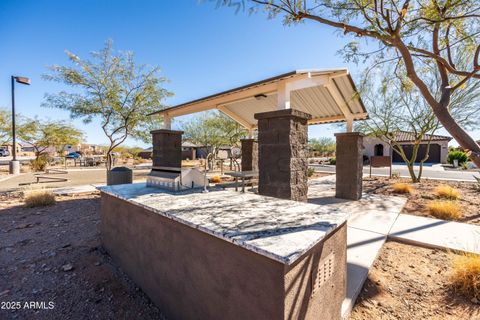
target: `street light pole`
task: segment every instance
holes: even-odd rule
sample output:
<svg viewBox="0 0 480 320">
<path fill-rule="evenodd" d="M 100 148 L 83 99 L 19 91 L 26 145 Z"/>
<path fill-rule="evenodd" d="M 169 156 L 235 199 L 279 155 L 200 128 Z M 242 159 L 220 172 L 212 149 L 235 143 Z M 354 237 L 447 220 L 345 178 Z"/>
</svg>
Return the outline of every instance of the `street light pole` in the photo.
<svg viewBox="0 0 480 320">
<path fill-rule="evenodd" d="M 11 89 L 12 109 L 12 142 L 13 140 L 12 147 L 12 161 L 17 161 L 16 155 L 16 136 L 15 109 L 15 77 L 11 75 Z"/>
<path fill-rule="evenodd" d="M 17 159 L 16 146 L 17 148 L 16 142 L 16 138 L 15 105 L 15 82 L 22 83 L 20 84 L 30 85 L 30 79 L 26 77 L 11 76 L 11 84 L 12 106 L 12 159 L 9 164 L 9 174 L 20 174 L 20 163 Z"/>
</svg>

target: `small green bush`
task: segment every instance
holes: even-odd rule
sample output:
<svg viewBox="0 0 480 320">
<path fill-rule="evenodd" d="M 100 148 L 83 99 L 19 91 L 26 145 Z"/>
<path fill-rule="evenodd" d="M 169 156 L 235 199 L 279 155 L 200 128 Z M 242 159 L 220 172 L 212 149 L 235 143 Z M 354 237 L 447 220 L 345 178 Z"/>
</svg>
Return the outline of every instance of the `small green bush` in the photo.
<svg viewBox="0 0 480 320">
<path fill-rule="evenodd" d="M 39 157 L 35 159 L 30 161 L 31 167 L 32 167 L 32 171 L 36 172 L 45 171 L 46 168 L 48 164 L 48 159 L 49 161 L 48 155 L 40 155 Z"/>
<path fill-rule="evenodd" d="M 454 160 L 458 160 L 459 165 L 463 165 L 462 164 L 467 162 L 468 161 L 468 157 L 466 153 L 461 151 L 452 151 L 448 153 L 447 161 L 452 165 Z"/>
<path fill-rule="evenodd" d="M 337 158 L 333 157 L 329 159 L 329 164 L 332 165 L 336 165 L 336 159 Z"/>
<path fill-rule="evenodd" d="M 315 170 L 314 168 L 310 168 L 310 166 L 307 170 L 307 176 L 309 177 L 313 176 L 314 172 L 315 174 Z"/>
</svg>

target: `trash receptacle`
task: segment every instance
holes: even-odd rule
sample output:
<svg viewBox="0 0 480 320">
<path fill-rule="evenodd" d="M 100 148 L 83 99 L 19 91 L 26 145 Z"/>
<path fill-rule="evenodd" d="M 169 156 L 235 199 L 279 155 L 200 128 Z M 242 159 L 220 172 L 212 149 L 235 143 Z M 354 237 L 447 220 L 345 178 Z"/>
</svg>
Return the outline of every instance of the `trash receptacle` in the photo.
<svg viewBox="0 0 480 320">
<path fill-rule="evenodd" d="M 130 169 L 126 167 L 116 167 L 111 170 L 107 172 L 107 185 L 129 184 L 132 183 L 133 177 L 133 171 Z"/>
</svg>

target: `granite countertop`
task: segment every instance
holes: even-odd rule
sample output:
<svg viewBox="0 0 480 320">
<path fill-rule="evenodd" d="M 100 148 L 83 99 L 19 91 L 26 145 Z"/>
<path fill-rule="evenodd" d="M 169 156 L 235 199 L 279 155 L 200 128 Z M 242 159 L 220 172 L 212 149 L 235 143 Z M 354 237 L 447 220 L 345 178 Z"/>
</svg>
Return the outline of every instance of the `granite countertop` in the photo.
<svg viewBox="0 0 480 320">
<path fill-rule="evenodd" d="M 147 187 L 145 183 L 135 183 L 137 184 L 119 185 L 98 188 L 103 192 L 140 206 L 166 217 L 280 262 L 289 265 L 324 238 L 338 226 L 347 220 L 348 213 L 338 208 L 285 200 L 248 193 L 242 193 L 225 190 L 213 190 L 206 194 L 197 189 L 173 193 L 162 189 Z"/>
</svg>

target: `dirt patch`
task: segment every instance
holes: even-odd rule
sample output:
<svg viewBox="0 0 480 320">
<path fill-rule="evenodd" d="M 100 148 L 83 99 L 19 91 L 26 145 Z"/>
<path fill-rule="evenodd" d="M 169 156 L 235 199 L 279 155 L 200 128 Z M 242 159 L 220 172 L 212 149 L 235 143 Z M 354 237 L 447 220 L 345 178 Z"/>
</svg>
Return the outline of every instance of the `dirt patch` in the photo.
<svg viewBox="0 0 480 320">
<path fill-rule="evenodd" d="M 437 250 L 418 247 L 388 241 L 383 247 L 379 257 L 370 271 L 366 282 L 349 319 L 354 320 L 389 319 L 480 319 L 480 304 L 476 304 L 452 291 L 449 286 L 450 260 L 447 253 Z"/>
<path fill-rule="evenodd" d="M 313 179 L 319 178 L 327 176 L 334 175 L 334 173 L 330 173 L 318 172 L 314 172 L 312 176 L 308 177 L 309 181 L 311 179 Z"/>
<path fill-rule="evenodd" d="M 457 221 L 480 225 L 480 191 L 476 190 L 474 183 L 461 182 L 428 180 L 424 180 L 420 183 L 413 184 L 414 190 L 413 194 L 403 195 L 399 195 L 409 198 L 401 213 L 403 213 L 420 216 L 434 217 L 430 215 L 426 206 L 429 201 L 440 199 L 434 192 L 435 188 L 441 185 L 448 185 L 460 191 L 461 195 L 459 200 L 457 200 L 462 209 L 463 217 Z M 370 178 L 364 178 L 363 185 L 364 191 L 379 194 L 400 196 L 397 194 L 393 193 L 392 185 L 399 182 L 406 183 L 411 183 L 410 179 L 389 179 L 385 177 L 374 177 Z"/>
<path fill-rule="evenodd" d="M 55 205 L 42 208 L 27 208 L 23 205 L 21 194 L 0 194 L 0 301 L 4 309 L 0 309 L 0 319 L 162 319 L 162 315 L 143 292 L 120 270 L 111 262 L 109 257 L 101 248 L 98 226 L 100 201 L 98 195 L 89 195 L 78 197 L 58 197 Z M 25 302 L 37 302 L 32 309 L 25 309 Z M 20 310 L 12 310 L 16 302 L 20 302 Z M 51 302 L 55 308 L 48 309 Z"/>
</svg>

